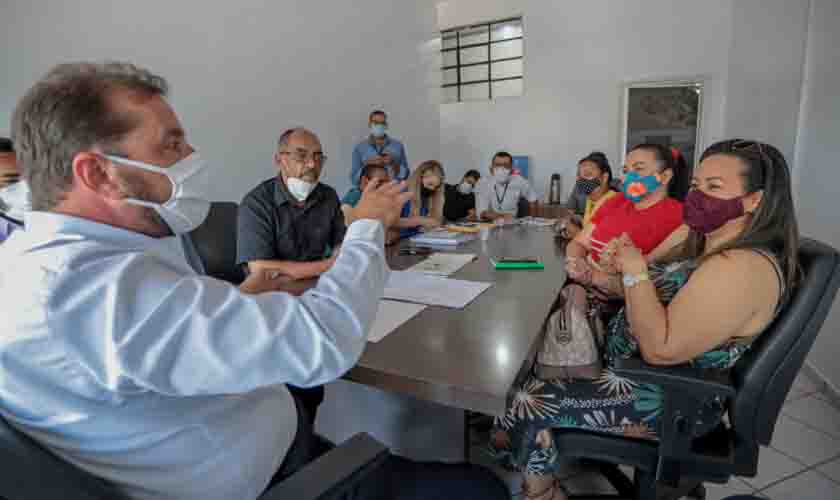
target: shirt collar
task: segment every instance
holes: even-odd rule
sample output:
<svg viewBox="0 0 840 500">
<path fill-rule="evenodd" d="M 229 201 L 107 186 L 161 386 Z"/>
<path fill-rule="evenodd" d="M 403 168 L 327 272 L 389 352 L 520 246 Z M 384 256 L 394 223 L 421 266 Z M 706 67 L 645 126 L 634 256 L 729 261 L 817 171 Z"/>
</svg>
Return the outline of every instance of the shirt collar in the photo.
<svg viewBox="0 0 840 500">
<path fill-rule="evenodd" d="M 74 240 L 91 239 L 113 243 L 121 246 L 146 247 L 152 246 L 159 242 L 159 238 L 154 238 L 140 233 L 79 217 L 51 212 L 32 211 L 24 213 L 24 226 L 26 230 L 27 237 L 32 238 L 33 246 L 50 243 L 59 240 Z"/>
<path fill-rule="evenodd" d="M 384 136 L 384 140 L 383 147 L 388 146 L 390 143 L 390 139 L 387 133 Z M 376 146 L 375 139 L 375 138 L 372 134 L 370 135 L 369 136 L 369 143 L 374 146 Z"/>
<path fill-rule="evenodd" d="M 58 247 L 75 242 L 90 242 L 111 247 L 153 255 L 179 267 L 182 271 L 188 274 L 196 272 L 187 259 L 183 247 L 183 240 L 188 239 L 187 235 L 160 238 L 152 237 L 141 233 L 78 217 L 50 212 L 41 212 L 34 211 L 25 213 L 25 223 L 20 242 L 27 251 Z M 60 263 L 62 259 L 58 258 L 55 262 Z"/>
</svg>

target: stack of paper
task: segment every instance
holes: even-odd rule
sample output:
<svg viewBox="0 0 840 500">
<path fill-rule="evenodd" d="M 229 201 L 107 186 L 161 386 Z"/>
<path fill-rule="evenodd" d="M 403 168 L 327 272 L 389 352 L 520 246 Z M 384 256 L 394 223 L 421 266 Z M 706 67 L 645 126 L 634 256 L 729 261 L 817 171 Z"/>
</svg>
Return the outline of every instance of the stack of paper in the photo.
<svg viewBox="0 0 840 500">
<path fill-rule="evenodd" d="M 380 300 L 375 320 L 368 335 L 368 342 L 378 342 L 384 338 L 400 326 L 424 310 L 428 306 L 404 302 L 384 300 Z"/>
<path fill-rule="evenodd" d="M 433 305 L 451 308 L 462 309 L 492 285 L 492 283 L 477 282 L 452 279 L 411 271 L 392 271 L 388 280 L 383 297 L 389 299 L 428 305 Z"/>
<path fill-rule="evenodd" d="M 476 258 L 475 254 L 436 253 L 410 268 L 408 270 L 441 276 L 450 276 Z"/>
<path fill-rule="evenodd" d="M 551 219 L 536 217 L 532 217 L 528 216 L 517 220 L 518 223 L 522 225 L 538 227 L 545 227 L 552 226 L 558 221 L 555 219 Z"/>
<path fill-rule="evenodd" d="M 444 228 L 419 234 L 410 239 L 411 243 L 418 246 L 456 246 L 476 238 L 475 234 L 451 232 Z"/>
<path fill-rule="evenodd" d="M 492 229 L 495 225 L 492 223 L 464 222 L 460 223 L 453 223 L 446 226 L 446 229 L 451 232 L 472 233 L 478 233 L 484 228 Z"/>
</svg>

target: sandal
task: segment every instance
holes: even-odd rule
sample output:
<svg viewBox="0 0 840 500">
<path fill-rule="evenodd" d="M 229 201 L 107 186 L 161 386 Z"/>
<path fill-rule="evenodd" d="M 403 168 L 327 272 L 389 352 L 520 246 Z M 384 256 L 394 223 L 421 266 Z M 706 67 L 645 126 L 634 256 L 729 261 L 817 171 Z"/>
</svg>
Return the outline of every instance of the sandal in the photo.
<svg viewBox="0 0 840 500">
<path fill-rule="evenodd" d="M 540 492 L 534 493 L 527 490 L 527 485 L 523 483 L 522 495 L 527 500 L 568 500 L 568 493 L 561 483 L 560 480 L 555 478 L 555 480 L 547 487 Z M 542 498 L 547 492 L 552 491 L 551 497 L 547 498 Z M 564 496 L 559 499 L 556 499 L 557 494 L 559 492 Z"/>
</svg>

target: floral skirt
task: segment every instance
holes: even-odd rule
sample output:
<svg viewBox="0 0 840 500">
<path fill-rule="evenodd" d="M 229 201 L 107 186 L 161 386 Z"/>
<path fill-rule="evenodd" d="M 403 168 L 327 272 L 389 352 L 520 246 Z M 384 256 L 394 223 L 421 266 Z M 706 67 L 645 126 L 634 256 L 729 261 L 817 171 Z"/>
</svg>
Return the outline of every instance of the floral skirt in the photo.
<svg viewBox="0 0 840 500">
<path fill-rule="evenodd" d="M 531 377 L 518 387 L 504 416 L 495 418 L 488 451 L 503 466 L 533 474 L 552 474 L 560 464 L 558 458 L 564 453 L 556 445 L 550 434 L 552 429 L 572 428 L 646 439 L 656 439 L 659 417 L 662 411 L 663 391 L 658 385 L 640 384 L 617 375 L 607 367 L 598 380 L 558 380 L 545 381 Z"/>
<path fill-rule="evenodd" d="M 533 474 L 554 474 L 560 466 L 563 450 L 558 448 L 552 434 L 552 430 L 576 429 L 640 439 L 658 440 L 659 420 L 663 410 L 664 392 L 659 385 L 640 383 L 617 375 L 607 367 L 597 380 L 556 380 L 546 381 L 531 377 L 518 387 L 503 417 L 496 417 L 491 433 L 488 451 L 503 467 Z M 725 410 L 724 402 L 712 398 L 704 404 L 702 418 L 703 428 L 694 430 L 701 435 L 717 427 Z"/>
</svg>

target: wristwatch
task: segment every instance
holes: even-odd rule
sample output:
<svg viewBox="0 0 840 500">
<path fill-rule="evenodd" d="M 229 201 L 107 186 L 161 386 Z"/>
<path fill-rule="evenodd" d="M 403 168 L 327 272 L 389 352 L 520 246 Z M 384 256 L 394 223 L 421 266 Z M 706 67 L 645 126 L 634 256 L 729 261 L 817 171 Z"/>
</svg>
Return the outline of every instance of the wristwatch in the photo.
<svg viewBox="0 0 840 500">
<path fill-rule="evenodd" d="M 631 288 L 640 283 L 644 281 L 649 281 L 650 277 L 647 271 L 646 271 L 636 275 L 626 274 L 628 273 L 623 274 L 622 280 L 623 288 L 627 289 Z"/>
</svg>

